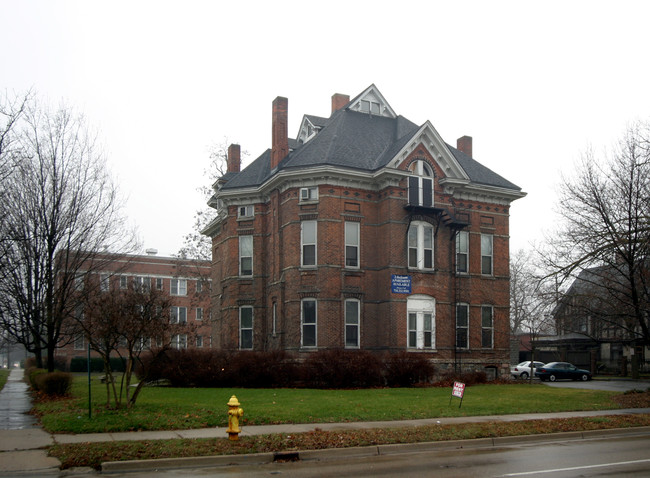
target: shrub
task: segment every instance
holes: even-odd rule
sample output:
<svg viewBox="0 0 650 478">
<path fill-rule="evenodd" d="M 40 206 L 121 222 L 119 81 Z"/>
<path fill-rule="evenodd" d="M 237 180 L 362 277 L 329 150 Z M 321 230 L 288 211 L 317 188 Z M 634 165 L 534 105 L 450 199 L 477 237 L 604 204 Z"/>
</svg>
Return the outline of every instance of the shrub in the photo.
<svg viewBox="0 0 650 478">
<path fill-rule="evenodd" d="M 388 355 L 384 360 L 384 365 L 386 384 L 390 387 L 410 387 L 416 384 L 429 382 L 432 378 L 435 372 L 435 368 L 427 358 L 420 354 L 403 351 Z"/>
<path fill-rule="evenodd" d="M 173 387 L 244 387 L 253 388 L 290 386 L 295 375 L 295 366 L 285 353 L 280 351 L 262 352 L 234 352 L 214 350 L 187 349 L 183 350 L 170 349 L 155 357 L 151 354 L 145 356 L 136 371 L 138 377 L 149 381 L 168 380 Z"/>
<path fill-rule="evenodd" d="M 450 372 L 446 374 L 433 385 L 437 387 L 452 387 L 454 382 L 458 381 L 463 383 L 467 386 L 486 383 L 488 382 L 486 373 L 482 371 L 475 371 L 469 372 L 460 373 Z"/>
<path fill-rule="evenodd" d="M 56 371 L 54 372 L 38 374 L 35 377 L 36 389 L 41 392 L 49 396 L 64 396 L 69 393 L 72 383 L 72 374 L 65 372 Z"/>
<path fill-rule="evenodd" d="M 30 367 L 26 372 L 28 379 L 30 385 L 34 390 L 39 391 L 39 385 L 38 378 L 39 376 L 47 373 L 47 370 L 35 367 Z"/>
<path fill-rule="evenodd" d="M 382 376 L 381 363 L 377 356 L 369 352 L 360 350 L 356 351 L 346 350 L 321 350 L 310 355 L 303 365 L 304 380 L 307 385 L 316 388 L 357 388 L 378 386 L 382 384 Z"/>
</svg>

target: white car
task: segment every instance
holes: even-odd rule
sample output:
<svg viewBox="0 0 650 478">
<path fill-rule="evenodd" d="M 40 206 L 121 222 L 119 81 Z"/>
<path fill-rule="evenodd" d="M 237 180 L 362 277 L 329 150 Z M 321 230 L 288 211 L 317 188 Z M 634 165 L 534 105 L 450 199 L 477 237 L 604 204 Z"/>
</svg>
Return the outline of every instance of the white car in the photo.
<svg viewBox="0 0 650 478">
<path fill-rule="evenodd" d="M 511 367 L 511 375 L 515 378 L 528 379 L 531 375 L 534 377 L 535 371 L 534 369 L 540 368 L 544 366 L 544 363 L 536 361 L 533 362 L 533 370 L 531 374 L 531 361 L 525 361 L 515 366 Z"/>
</svg>

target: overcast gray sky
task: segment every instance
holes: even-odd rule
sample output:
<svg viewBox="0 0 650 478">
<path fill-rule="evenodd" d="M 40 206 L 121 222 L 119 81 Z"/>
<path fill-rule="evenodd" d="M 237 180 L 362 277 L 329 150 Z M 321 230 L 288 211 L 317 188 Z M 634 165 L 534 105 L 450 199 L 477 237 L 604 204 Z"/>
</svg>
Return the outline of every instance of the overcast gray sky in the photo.
<svg viewBox="0 0 650 478">
<path fill-rule="evenodd" d="M 295 137 L 303 113 L 329 116 L 332 93 L 357 94 L 374 82 L 396 112 L 419 124 L 429 120 L 447 143 L 454 145 L 459 136 L 472 135 L 474 158 L 526 190 L 529 196 L 514 203 L 511 212 L 511 250 L 525 248 L 553 226 L 556 187 L 561 173 L 571 173 L 575 161 L 590 147 L 597 151 L 612 145 L 632 120 L 650 120 L 650 2 L 644 1 L 357 1 L 126 1 L 0 0 L 0 88 L 21 93 L 30 88 L 53 103 L 63 102 L 84 113 L 89 124 L 99 129 L 112 170 L 128 200 L 127 213 L 139 230 L 144 247 L 157 248 L 162 255 L 176 254 L 203 201 L 195 189 L 208 180 L 203 175 L 211 145 L 227 138 L 249 152 L 251 161 L 271 145 L 271 103 L 278 94 L 289 98 L 289 136 Z"/>
</svg>

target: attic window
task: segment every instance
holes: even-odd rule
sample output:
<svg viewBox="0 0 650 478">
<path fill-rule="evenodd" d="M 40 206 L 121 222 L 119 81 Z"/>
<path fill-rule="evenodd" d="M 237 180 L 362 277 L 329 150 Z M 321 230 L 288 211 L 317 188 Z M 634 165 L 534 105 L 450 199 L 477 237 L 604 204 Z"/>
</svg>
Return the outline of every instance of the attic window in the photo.
<svg viewBox="0 0 650 478">
<path fill-rule="evenodd" d="M 360 103 L 360 111 L 362 112 L 374 114 L 380 115 L 381 109 L 380 103 L 372 101 L 366 100 L 361 100 Z"/>
</svg>

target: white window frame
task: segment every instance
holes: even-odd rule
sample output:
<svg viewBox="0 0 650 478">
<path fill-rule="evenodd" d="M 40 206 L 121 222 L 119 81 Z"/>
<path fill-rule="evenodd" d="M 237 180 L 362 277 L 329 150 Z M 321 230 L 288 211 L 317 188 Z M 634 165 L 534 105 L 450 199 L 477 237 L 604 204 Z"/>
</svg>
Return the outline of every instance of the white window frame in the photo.
<svg viewBox="0 0 650 478">
<path fill-rule="evenodd" d="M 239 237 L 239 276 L 244 277 L 249 277 L 253 276 L 253 264 L 254 244 L 254 240 L 252 235 L 243 235 Z M 250 269 L 244 269 L 244 261 L 246 260 L 250 261 Z"/>
<path fill-rule="evenodd" d="M 301 221 L 301 267 L 316 267 L 318 263 L 317 256 L 317 245 L 318 229 L 316 220 Z M 313 263 L 306 264 L 305 260 L 306 258 L 305 249 L 312 246 L 314 251 L 313 256 Z M 312 231 L 306 230 L 313 227 L 313 242 L 312 242 L 311 238 L 304 238 L 307 234 L 311 237 Z"/>
<path fill-rule="evenodd" d="M 110 275 L 105 273 L 101 273 L 100 276 L 100 288 L 101 292 L 106 292 L 110 290 Z"/>
<path fill-rule="evenodd" d="M 360 338 L 360 301 L 356 299 L 346 299 L 344 302 L 344 326 L 345 330 L 344 335 L 344 344 L 345 348 L 358 349 L 360 345 L 361 336 Z"/>
<path fill-rule="evenodd" d="M 317 337 L 318 329 L 317 327 L 318 323 L 318 301 L 314 298 L 306 298 L 301 300 L 301 347 L 306 348 L 316 348 L 318 343 Z M 313 321 L 310 316 L 309 322 L 306 321 L 305 312 L 305 304 L 313 302 Z M 308 334 L 313 336 L 313 343 L 307 343 L 305 330 L 313 330 L 313 333 Z"/>
<path fill-rule="evenodd" d="M 76 350 L 85 350 L 86 348 L 86 342 L 85 337 L 83 333 L 77 333 L 75 335 L 73 349 Z"/>
<path fill-rule="evenodd" d="M 187 324 L 187 307 L 183 306 L 171 306 L 170 309 L 170 324 Z"/>
<path fill-rule="evenodd" d="M 360 268 L 360 223 L 356 222 L 346 221 L 344 226 L 345 230 L 345 267 L 357 269 Z M 354 251 L 356 256 L 354 259 L 350 257 L 349 252 L 351 252 Z"/>
<path fill-rule="evenodd" d="M 407 260 L 409 269 L 430 270 L 434 270 L 435 262 L 434 252 L 435 248 L 435 244 L 434 229 L 432 225 L 428 223 L 420 221 L 413 221 L 409 226 L 407 237 Z M 428 253 L 430 253 L 430 267 L 427 265 Z"/>
<path fill-rule="evenodd" d="M 252 306 L 240 306 L 239 311 L 239 350 L 252 350 L 254 345 L 254 311 Z M 250 341 L 250 345 L 244 346 L 245 335 L 248 337 L 245 339 Z M 244 319 L 250 319 L 250 324 L 244 324 Z M 244 311 L 246 314 L 250 313 L 250 317 L 244 317 Z"/>
<path fill-rule="evenodd" d="M 299 198 L 300 202 L 318 201 L 319 196 L 318 193 L 318 187 L 304 187 L 300 189 L 299 194 Z"/>
<path fill-rule="evenodd" d="M 119 286 L 121 290 L 124 290 L 128 288 L 128 276 L 124 275 L 121 275 L 119 281 L 120 281 Z"/>
<path fill-rule="evenodd" d="M 156 289 L 159 290 L 163 290 L 164 286 L 164 283 L 163 278 L 158 277 L 157 279 L 156 277 Z"/>
<path fill-rule="evenodd" d="M 417 160 L 409 165 L 409 170 L 415 175 L 408 178 L 408 200 L 410 205 L 424 207 L 433 207 L 435 203 L 434 194 L 434 171 L 430 164 L 422 160 Z"/>
<path fill-rule="evenodd" d="M 254 209 L 255 211 L 254 205 L 245 205 L 241 206 L 237 207 L 238 214 L 238 218 L 249 218 L 254 217 Z"/>
<path fill-rule="evenodd" d="M 492 305 L 481 305 L 481 347 L 487 349 L 494 349 L 494 309 Z M 485 340 L 488 339 L 489 343 Z"/>
<path fill-rule="evenodd" d="M 196 347 L 199 348 L 203 348 L 204 344 L 203 343 L 203 336 L 201 335 L 197 335 L 196 338 Z"/>
<path fill-rule="evenodd" d="M 195 313 L 195 320 L 198 321 L 202 321 L 203 319 L 203 307 L 197 307 Z"/>
<path fill-rule="evenodd" d="M 170 294 L 177 296 L 187 296 L 187 279 L 172 278 L 170 282 Z"/>
<path fill-rule="evenodd" d="M 493 253 L 494 249 L 493 242 L 493 234 L 481 234 L 481 275 L 494 275 L 494 266 Z M 486 265 L 489 265 L 489 271 L 486 271 Z"/>
<path fill-rule="evenodd" d="M 434 350 L 436 346 L 435 299 L 429 296 L 421 295 L 414 295 L 407 298 L 407 315 L 406 319 L 407 331 L 407 349 L 414 350 Z"/>
<path fill-rule="evenodd" d="M 171 347 L 175 348 L 179 350 L 183 349 L 187 349 L 187 334 L 176 334 L 171 337 Z"/>
<path fill-rule="evenodd" d="M 469 273 L 469 231 L 458 231 L 456 238 L 456 272 L 460 274 L 465 274 Z M 461 267 L 461 257 L 464 263 L 464 268 Z"/>
<path fill-rule="evenodd" d="M 469 349 L 469 317 L 470 311 L 469 304 L 465 303 L 457 303 L 455 310 L 455 346 L 457 349 L 461 349 L 465 350 Z M 464 330 L 465 345 L 459 343 L 459 331 Z M 464 311 L 465 316 L 464 317 L 465 321 L 466 322 L 462 323 L 458 320 L 462 317 L 459 313 L 460 309 Z"/>
</svg>

